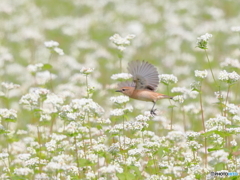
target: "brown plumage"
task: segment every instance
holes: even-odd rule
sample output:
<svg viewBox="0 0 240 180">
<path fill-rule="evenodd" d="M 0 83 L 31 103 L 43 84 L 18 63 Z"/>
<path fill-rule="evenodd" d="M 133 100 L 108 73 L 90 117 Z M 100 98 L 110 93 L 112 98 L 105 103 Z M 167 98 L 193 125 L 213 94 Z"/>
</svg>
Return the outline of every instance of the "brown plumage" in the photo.
<svg viewBox="0 0 240 180">
<path fill-rule="evenodd" d="M 133 81 L 128 81 L 119 83 L 118 85 L 119 89 L 115 92 L 120 92 L 130 97 L 131 98 L 144 101 L 150 101 L 154 103 L 152 108 L 150 112 L 151 112 L 152 115 L 156 115 L 154 107 L 156 103 L 157 100 L 162 99 L 168 98 L 173 99 L 171 98 L 173 97 L 162 94 L 155 92 L 159 83 L 159 79 L 157 70 L 153 65 L 148 63 L 149 62 L 141 61 L 133 61 L 128 64 L 128 69 L 129 73 L 133 75 Z"/>
</svg>

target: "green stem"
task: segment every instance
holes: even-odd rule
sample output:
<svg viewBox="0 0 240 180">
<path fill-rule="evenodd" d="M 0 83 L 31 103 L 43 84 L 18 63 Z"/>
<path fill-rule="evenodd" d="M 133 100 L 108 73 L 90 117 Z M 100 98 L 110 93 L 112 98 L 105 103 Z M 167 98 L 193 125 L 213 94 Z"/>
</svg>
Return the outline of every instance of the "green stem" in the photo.
<svg viewBox="0 0 240 180">
<path fill-rule="evenodd" d="M 171 114 L 170 121 L 171 119 L 170 126 L 170 130 L 174 129 L 172 128 L 173 126 L 173 106 L 171 101 L 169 98 L 169 102 L 171 106 Z M 168 97 L 170 93 L 169 92 L 169 87 L 167 84 L 167 91 Z"/>
<path fill-rule="evenodd" d="M 209 66 L 212 76 L 213 79 L 215 84 L 217 85 L 217 83 L 213 73 L 210 61 L 207 53 L 206 49 L 204 50 L 208 61 Z"/>
</svg>

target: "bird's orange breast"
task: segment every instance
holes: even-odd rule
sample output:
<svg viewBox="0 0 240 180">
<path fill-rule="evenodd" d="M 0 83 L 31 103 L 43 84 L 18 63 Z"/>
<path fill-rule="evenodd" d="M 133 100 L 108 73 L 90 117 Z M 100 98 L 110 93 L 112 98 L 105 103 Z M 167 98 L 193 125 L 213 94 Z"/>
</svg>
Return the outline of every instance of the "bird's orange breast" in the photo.
<svg viewBox="0 0 240 180">
<path fill-rule="evenodd" d="M 136 99 L 144 101 L 156 101 L 157 99 L 158 93 L 152 91 L 146 90 L 134 90 L 134 91 L 130 97 Z"/>
</svg>

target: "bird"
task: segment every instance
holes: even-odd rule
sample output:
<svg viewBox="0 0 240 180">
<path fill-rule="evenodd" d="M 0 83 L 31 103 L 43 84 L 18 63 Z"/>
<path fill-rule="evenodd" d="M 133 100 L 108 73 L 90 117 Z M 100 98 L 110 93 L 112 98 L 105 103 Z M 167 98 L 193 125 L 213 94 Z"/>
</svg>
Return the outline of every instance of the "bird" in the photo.
<svg viewBox="0 0 240 180">
<path fill-rule="evenodd" d="M 135 60 L 137 61 L 132 61 L 128 64 L 128 68 L 127 68 L 129 72 L 132 76 L 132 81 L 125 81 L 118 84 L 118 88 L 115 92 L 120 92 L 125 95 L 133 99 L 135 99 L 143 101 L 148 101 L 153 102 L 153 105 L 150 114 L 154 116 L 156 113 L 155 114 L 156 109 L 154 109 L 157 100 L 162 99 L 171 99 L 174 97 L 155 92 L 159 84 L 159 74 L 155 66 L 145 61 L 141 61 Z"/>
</svg>

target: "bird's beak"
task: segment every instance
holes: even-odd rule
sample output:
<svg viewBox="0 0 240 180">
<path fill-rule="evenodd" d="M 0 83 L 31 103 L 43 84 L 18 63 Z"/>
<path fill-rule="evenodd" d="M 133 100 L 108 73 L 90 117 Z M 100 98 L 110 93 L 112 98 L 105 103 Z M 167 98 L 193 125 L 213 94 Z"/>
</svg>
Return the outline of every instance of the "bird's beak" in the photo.
<svg viewBox="0 0 240 180">
<path fill-rule="evenodd" d="M 114 92 L 122 92 L 122 90 L 117 90 Z"/>
</svg>

